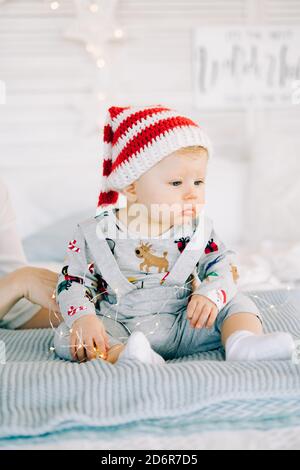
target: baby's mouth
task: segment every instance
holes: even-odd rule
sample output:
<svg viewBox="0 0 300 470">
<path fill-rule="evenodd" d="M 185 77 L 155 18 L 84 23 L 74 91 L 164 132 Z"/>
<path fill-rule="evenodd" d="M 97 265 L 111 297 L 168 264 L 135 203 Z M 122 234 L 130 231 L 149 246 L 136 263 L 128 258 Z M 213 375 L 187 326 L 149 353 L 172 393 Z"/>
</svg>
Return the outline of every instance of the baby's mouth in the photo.
<svg viewBox="0 0 300 470">
<path fill-rule="evenodd" d="M 187 206 L 189 207 L 184 207 L 182 210 L 181 214 L 184 215 L 195 215 L 196 212 L 194 207 L 192 206 Z"/>
</svg>

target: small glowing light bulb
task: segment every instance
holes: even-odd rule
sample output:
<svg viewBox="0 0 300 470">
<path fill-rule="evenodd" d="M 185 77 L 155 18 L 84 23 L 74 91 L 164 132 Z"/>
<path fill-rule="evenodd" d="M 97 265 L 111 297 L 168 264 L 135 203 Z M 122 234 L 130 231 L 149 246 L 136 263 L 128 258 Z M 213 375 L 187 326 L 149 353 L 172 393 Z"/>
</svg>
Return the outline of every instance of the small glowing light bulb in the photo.
<svg viewBox="0 0 300 470">
<path fill-rule="evenodd" d="M 96 63 L 98 68 L 102 68 L 105 67 L 106 63 L 104 59 L 100 58 L 98 59 L 97 59 Z"/>
<path fill-rule="evenodd" d="M 106 97 L 105 94 L 100 92 L 100 93 L 97 94 L 97 97 L 99 101 L 104 101 Z"/>
<path fill-rule="evenodd" d="M 114 37 L 117 39 L 121 39 L 124 35 L 124 33 L 122 29 L 118 28 L 116 29 L 115 29 L 114 33 Z"/>
<path fill-rule="evenodd" d="M 51 1 L 50 7 L 53 11 L 54 10 L 58 9 L 60 5 L 58 1 L 53 1 L 52 3 Z"/>
<path fill-rule="evenodd" d="M 90 43 L 86 44 L 86 51 L 90 53 L 93 53 L 95 49 L 94 45 Z"/>
<path fill-rule="evenodd" d="M 97 12 L 99 8 L 97 4 L 95 3 L 93 3 L 89 5 L 89 8 L 92 13 L 96 13 Z"/>
</svg>

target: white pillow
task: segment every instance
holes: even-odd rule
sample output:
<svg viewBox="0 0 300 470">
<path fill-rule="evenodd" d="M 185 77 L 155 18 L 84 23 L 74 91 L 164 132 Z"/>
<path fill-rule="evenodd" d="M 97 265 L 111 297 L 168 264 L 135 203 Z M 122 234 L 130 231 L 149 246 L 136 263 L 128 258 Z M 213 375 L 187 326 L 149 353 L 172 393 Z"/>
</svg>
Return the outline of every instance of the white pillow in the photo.
<svg viewBox="0 0 300 470">
<path fill-rule="evenodd" d="M 249 162 L 235 159 L 226 159 L 215 157 L 209 161 L 206 189 L 206 208 L 207 214 L 213 219 L 215 229 L 222 240 L 230 246 L 235 245 L 245 238 L 245 190 L 247 186 L 247 177 Z"/>
<path fill-rule="evenodd" d="M 254 243 L 265 240 L 284 242 L 297 242 L 300 238 L 300 187 L 299 183 L 300 169 L 300 139 L 294 130 L 290 132 L 282 127 L 269 126 L 273 128 L 266 128 L 253 139 L 252 148 L 252 160 L 249 177 L 249 182 L 246 189 L 249 205 L 249 212 L 250 216 L 247 222 L 247 241 Z"/>
</svg>

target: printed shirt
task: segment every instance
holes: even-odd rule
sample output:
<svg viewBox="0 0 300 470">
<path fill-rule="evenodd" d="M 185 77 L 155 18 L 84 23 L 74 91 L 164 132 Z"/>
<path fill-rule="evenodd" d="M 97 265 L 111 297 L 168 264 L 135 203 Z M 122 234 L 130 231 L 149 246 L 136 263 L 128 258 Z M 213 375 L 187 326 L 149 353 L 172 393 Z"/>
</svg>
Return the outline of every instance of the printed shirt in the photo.
<svg viewBox="0 0 300 470">
<path fill-rule="evenodd" d="M 103 212 L 100 225 L 108 243 L 122 273 L 129 281 L 133 283 L 139 288 L 148 288 L 160 284 L 167 273 L 171 270 L 179 256 L 192 237 L 195 228 L 195 224 L 187 223 L 182 226 L 174 226 L 169 229 L 158 236 L 149 238 L 145 237 L 140 237 L 138 233 L 130 229 L 117 218 L 114 210 Z"/>
<path fill-rule="evenodd" d="M 100 227 L 123 275 L 138 288 L 149 288 L 161 284 L 190 240 L 196 227 L 197 219 L 191 223 L 180 226 L 175 226 L 158 236 L 149 238 L 141 237 L 122 223 L 116 216 L 116 209 L 109 209 L 100 213 L 96 218 L 97 223 Z M 94 261 L 86 241 L 81 230 L 78 226 L 74 233 L 74 237 L 69 243 L 63 270 L 59 278 L 57 288 L 57 300 L 66 323 L 69 327 L 79 317 L 96 312 L 95 306 L 101 292 L 105 295 L 107 284 L 101 275 L 101 271 Z M 205 296 L 214 302 L 219 311 L 233 298 L 237 291 L 234 267 L 232 263 L 233 251 L 227 250 L 224 244 L 212 229 L 203 252 L 199 254 L 199 260 L 194 271 L 193 295 L 197 294 Z"/>
</svg>

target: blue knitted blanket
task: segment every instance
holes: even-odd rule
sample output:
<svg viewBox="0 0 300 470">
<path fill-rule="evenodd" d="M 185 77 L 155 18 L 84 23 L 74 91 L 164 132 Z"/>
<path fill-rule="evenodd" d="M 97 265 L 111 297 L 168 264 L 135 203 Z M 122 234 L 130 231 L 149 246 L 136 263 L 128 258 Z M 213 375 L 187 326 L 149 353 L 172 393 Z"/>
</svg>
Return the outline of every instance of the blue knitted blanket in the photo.
<svg viewBox="0 0 300 470">
<path fill-rule="evenodd" d="M 208 428 L 217 426 L 219 430 L 225 426 L 244 427 L 248 424 L 260 426 L 272 426 L 272 423 L 290 425 L 300 424 L 300 365 L 295 361 L 278 361 L 243 363 L 225 363 L 222 349 L 169 361 L 167 365 L 163 367 L 142 364 L 137 361 L 113 365 L 97 360 L 81 364 L 62 361 L 50 350 L 53 340 L 52 329 L 11 331 L 0 329 L 0 339 L 5 346 L 6 362 L 0 365 L 0 438 L 39 436 L 46 433 L 61 432 L 82 427 L 90 429 L 103 428 L 116 428 L 134 423 L 147 423 L 154 428 L 173 427 L 188 423 Z M 265 327 L 268 332 L 279 330 L 291 332 L 296 339 L 300 339 L 300 292 L 279 290 L 249 293 L 264 313 Z"/>
</svg>

